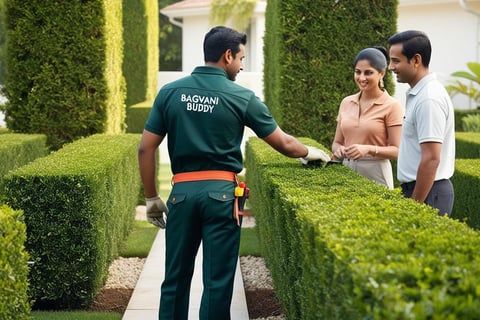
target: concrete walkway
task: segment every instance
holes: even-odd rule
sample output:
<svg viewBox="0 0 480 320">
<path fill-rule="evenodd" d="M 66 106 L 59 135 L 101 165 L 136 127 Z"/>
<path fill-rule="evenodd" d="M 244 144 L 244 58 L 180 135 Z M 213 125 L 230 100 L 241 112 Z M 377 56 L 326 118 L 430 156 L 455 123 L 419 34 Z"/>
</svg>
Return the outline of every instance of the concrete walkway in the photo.
<svg viewBox="0 0 480 320">
<path fill-rule="evenodd" d="M 156 237 L 146 261 L 126 310 L 123 316 L 122 320 L 154 320 L 158 319 L 158 312 L 160 297 L 160 288 L 164 274 L 165 241 L 165 231 L 160 229 Z M 242 276 L 240 268 L 240 264 L 238 261 L 235 279 L 233 296 L 231 308 L 231 318 L 237 320 L 247 320 L 249 319 L 245 293 Z M 194 275 L 192 281 L 190 301 L 189 319 L 198 319 L 201 296 L 203 287 L 201 278 L 202 270 L 202 252 L 201 247 L 197 256 Z"/>
</svg>

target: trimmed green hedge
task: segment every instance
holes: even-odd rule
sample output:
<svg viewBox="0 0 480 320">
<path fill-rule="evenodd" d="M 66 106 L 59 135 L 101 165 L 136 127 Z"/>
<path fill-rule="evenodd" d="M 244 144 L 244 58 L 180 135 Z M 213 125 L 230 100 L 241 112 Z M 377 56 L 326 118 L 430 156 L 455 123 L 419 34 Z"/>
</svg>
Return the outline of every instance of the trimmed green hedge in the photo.
<svg viewBox="0 0 480 320">
<path fill-rule="evenodd" d="M 24 247 L 26 236 L 26 229 L 25 224 L 22 220 L 21 211 L 14 211 L 9 207 L 5 205 L 0 206 L 0 319 L 13 319 L 17 320 L 30 319 L 30 302 L 27 295 L 28 255 Z"/>
<path fill-rule="evenodd" d="M 0 135 L 0 163 L 2 164 L 0 167 L 0 177 L 4 176 L 8 171 L 28 163 L 37 158 L 45 156 L 49 153 L 46 144 L 46 136 L 41 134 L 24 134 L 6 133 Z"/>
<path fill-rule="evenodd" d="M 123 2 L 123 31 L 124 51 L 123 72 L 125 76 L 126 84 L 126 99 L 127 113 L 130 106 L 141 102 L 145 100 L 153 100 L 157 92 L 157 82 L 159 66 L 159 23 L 158 0 L 127 0 Z"/>
<path fill-rule="evenodd" d="M 284 306 L 287 319 L 450 319 L 480 319 L 480 258 L 478 254 L 480 235 L 465 224 L 453 219 L 438 216 L 434 209 L 403 197 L 398 189 L 391 191 L 360 176 L 345 166 L 330 166 L 323 168 L 305 168 L 295 159 L 287 158 L 277 153 L 258 138 L 250 138 L 246 147 L 246 180 L 251 189 L 249 204 L 255 215 L 265 259 L 271 271 L 277 294 Z M 303 139 L 308 145 L 319 145 L 310 139 Z"/>
<path fill-rule="evenodd" d="M 480 133 L 470 132 L 456 132 L 456 151 L 455 172 L 452 178 L 455 192 L 455 199 L 452 214 L 452 218 L 464 221 L 471 227 L 480 231 L 480 196 L 477 191 L 480 190 Z"/>
<path fill-rule="evenodd" d="M 475 159 L 456 159 L 454 176 L 452 178 L 452 182 L 454 185 L 455 195 L 454 206 L 452 214 L 452 217 L 459 220 L 464 221 L 471 227 L 477 230 L 480 230 L 480 172 L 480 158 Z"/>
<path fill-rule="evenodd" d="M 48 154 L 48 149 L 46 145 L 46 136 L 38 134 L 36 135 L 22 134 L 6 133 L 4 134 L 0 134 L 0 163 L 2 164 L 0 167 L 0 204 L 4 202 L 3 195 L 3 177 L 11 170 L 17 168 L 30 162 L 37 158 L 45 156 Z"/>
<path fill-rule="evenodd" d="M 119 246 L 125 238 L 133 223 L 140 184 L 137 159 L 137 152 L 140 136 L 131 134 L 115 135 L 107 135 L 97 134 L 70 144 L 46 157 L 38 159 L 9 173 L 5 178 L 6 193 L 9 204 L 13 209 L 23 209 L 27 228 L 27 237 L 26 248 L 34 262 L 29 277 L 29 294 L 35 301 L 35 308 L 72 308 L 85 306 L 92 302 L 94 297 L 106 279 L 110 263 L 118 254 Z"/>
<path fill-rule="evenodd" d="M 120 133 L 124 131 L 125 109 L 125 80 L 122 74 L 123 51 L 122 0 L 60 1 L 53 0 L 33 1 L 7 0 L 6 7 L 8 40 L 7 45 L 7 70 L 4 91 L 8 101 L 5 106 L 7 128 L 16 132 L 29 133 L 43 133 L 47 135 L 47 144 L 54 150 L 59 149 L 64 143 L 96 133 Z"/>
<path fill-rule="evenodd" d="M 6 67 L 5 62 L 5 53 L 6 43 L 5 12 L 5 0 L 0 0 L 0 85 L 4 84 L 5 76 L 5 71 Z"/>
<path fill-rule="evenodd" d="M 480 159 L 480 133 L 472 132 L 455 132 L 456 144 L 456 159 Z"/>
<path fill-rule="evenodd" d="M 127 133 L 142 133 L 147 119 L 150 113 L 153 104 L 153 100 L 151 101 L 144 101 L 140 103 L 136 104 L 132 106 L 127 109 Z"/>
</svg>

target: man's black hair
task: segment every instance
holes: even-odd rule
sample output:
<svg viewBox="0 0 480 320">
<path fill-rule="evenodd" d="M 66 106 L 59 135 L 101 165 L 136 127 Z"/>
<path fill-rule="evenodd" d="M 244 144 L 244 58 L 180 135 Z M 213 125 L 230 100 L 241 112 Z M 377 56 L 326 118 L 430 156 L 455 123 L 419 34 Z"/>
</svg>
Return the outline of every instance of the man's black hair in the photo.
<svg viewBox="0 0 480 320">
<path fill-rule="evenodd" d="M 229 49 L 231 49 L 234 59 L 236 54 L 240 51 L 240 44 L 246 45 L 247 39 L 247 35 L 230 28 L 222 26 L 218 26 L 211 29 L 205 36 L 203 47 L 204 51 L 204 62 L 218 62 L 221 56 Z"/>
<path fill-rule="evenodd" d="M 415 30 L 410 30 L 398 33 L 392 36 L 388 40 L 389 46 L 396 44 L 403 44 L 402 54 L 406 56 L 409 61 L 415 54 L 419 54 L 422 58 L 422 64 L 428 68 L 430 62 L 432 49 L 430 41 L 428 37 L 424 32 Z"/>
</svg>

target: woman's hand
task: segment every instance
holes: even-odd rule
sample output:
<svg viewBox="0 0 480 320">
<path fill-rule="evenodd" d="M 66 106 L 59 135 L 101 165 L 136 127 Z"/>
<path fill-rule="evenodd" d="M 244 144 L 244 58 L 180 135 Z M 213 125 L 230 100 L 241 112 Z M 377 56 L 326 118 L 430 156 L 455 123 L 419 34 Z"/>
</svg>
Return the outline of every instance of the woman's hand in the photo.
<svg viewBox="0 0 480 320">
<path fill-rule="evenodd" d="M 345 146 L 339 146 L 335 151 L 333 154 L 334 158 L 337 159 L 342 159 L 346 157 L 345 150 Z"/>
<path fill-rule="evenodd" d="M 344 153 L 347 158 L 355 160 L 365 156 L 369 154 L 372 146 L 368 145 L 358 144 L 354 144 L 347 147 L 344 147 Z"/>
</svg>

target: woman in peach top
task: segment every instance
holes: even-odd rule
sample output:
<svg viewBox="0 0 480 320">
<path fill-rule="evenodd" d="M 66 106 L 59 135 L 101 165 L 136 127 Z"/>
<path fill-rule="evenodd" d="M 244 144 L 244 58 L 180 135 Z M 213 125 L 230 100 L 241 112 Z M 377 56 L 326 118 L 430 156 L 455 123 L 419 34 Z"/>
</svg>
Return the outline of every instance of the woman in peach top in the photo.
<svg viewBox="0 0 480 320">
<path fill-rule="evenodd" d="M 384 47 L 374 47 L 360 50 L 354 61 L 354 79 L 361 91 L 343 99 L 339 108 L 336 131 L 332 149 L 334 157 L 338 159 L 343 159 L 343 164 L 351 168 L 358 173 L 393 190 L 393 177 L 390 159 L 397 159 L 404 109 L 400 102 L 389 95 L 383 86 L 383 78 L 387 69 L 387 53 Z"/>
</svg>

